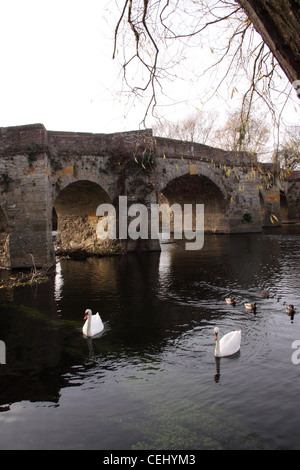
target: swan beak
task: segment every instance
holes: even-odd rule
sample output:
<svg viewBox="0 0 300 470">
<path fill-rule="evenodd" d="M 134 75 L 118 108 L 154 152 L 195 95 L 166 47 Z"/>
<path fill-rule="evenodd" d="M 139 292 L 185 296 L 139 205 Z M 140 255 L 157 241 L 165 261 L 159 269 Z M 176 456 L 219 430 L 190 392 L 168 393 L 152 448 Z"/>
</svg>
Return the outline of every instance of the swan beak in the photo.
<svg viewBox="0 0 300 470">
<path fill-rule="evenodd" d="M 215 333 L 214 336 L 215 336 L 215 340 L 219 339 L 218 338 L 218 333 Z"/>
<path fill-rule="evenodd" d="M 84 319 L 85 321 L 88 317 L 87 313 L 84 317 Z"/>
</svg>

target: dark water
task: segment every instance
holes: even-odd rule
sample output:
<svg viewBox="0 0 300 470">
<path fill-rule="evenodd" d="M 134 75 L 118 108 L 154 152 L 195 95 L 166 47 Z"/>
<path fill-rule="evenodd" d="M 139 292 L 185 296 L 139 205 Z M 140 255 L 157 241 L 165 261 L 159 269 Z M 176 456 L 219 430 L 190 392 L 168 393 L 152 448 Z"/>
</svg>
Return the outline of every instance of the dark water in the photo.
<svg viewBox="0 0 300 470">
<path fill-rule="evenodd" d="M 292 362 L 292 343 L 300 337 L 300 229 L 288 227 L 253 235 L 206 236 L 203 250 L 189 253 L 176 244 L 164 245 L 162 252 L 80 261 L 63 260 L 58 264 L 56 277 L 44 284 L 0 291 L 0 338 L 6 345 L 6 365 L 0 365 L 0 449 L 177 449 L 300 449 L 300 366 Z M 242 345 L 240 353 L 230 358 L 215 359 L 213 329 L 217 325 L 223 334 L 234 329 L 242 329 Z M 105 324 L 104 333 L 98 338 L 87 340 L 80 334 L 85 308 L 99 311 Z M 243 301 L 256 301 L 258 306 L 256 313 L 245 311 Z M 285 312 L 285 303 L 293 303 L 297 312 L 292 320 Z M 229 292 L 238 299 L 235 307 L 227 306 L 224 300 Z M 262 299 L 262 289 L 270 289 L 270 299 Z"/>
</svg>

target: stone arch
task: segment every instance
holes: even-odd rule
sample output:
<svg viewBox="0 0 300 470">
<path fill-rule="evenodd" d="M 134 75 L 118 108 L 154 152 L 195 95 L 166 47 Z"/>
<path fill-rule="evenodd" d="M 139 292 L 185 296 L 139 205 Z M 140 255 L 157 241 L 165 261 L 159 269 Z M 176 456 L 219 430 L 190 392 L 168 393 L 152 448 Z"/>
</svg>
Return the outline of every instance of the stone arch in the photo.
<svg viewBox="0 0 300 470">
<path fill-rule="evenodd" d="M 0 206 L 0 268 L 9 268 L 10 266 L 10 259 L 9 238 L 9 229 L 7 219 L 5 214 L 2 208 Z"/>
<path fill-rule="evenodd" d="M 96 227 L 99 219 L 96 215 L 97 208 L 100 204 L 112 202 L 106 191 L 97 183 L 87 180 L 80 180 L 71 183 L 63 188 L 59 193 L 56 198 L 53 205 L 55 213 L 57 217 L 57 249 L 63 252 L 81 251 L 93 253 L 97 252 L 98 239 L 96 233 Z"/>
<path fill-rule="evenodd" d="M 53 205 L 52 212 L 52 231 L 57 231 L 58 222 L 58 218 L 56 210 L 54 206 Z"/>
<path fill-rule="evenodd" d="M 226 216 L 227 208 L 227 204 L 222 189 L 206 175 L 202 174 L 195 174 L 187 173 L 170 180 L 167 184 L 161 191 L 160 202 L 167 202 L 171 205 L 178 202 L 183 207 L 184 204 L 198 204 L 204 204 L 204 231 L 209 232 L 220 233 L 229 231 L 229 220 Z M 193 231 L 195 228 L 195 220 L 193 220 Z M 195 211 L 193 211 L 193 216 L 195 215 Z"/>
<path fill-rule="evenodd" d="M 221 171 L 217 168 L 213 167 L 213 165 L 202 162 L 198 162 L 194 163 L 187 162 L 183 163 L 183 162 L 178 163 L 166 160 L 163 160 L 158 163 L 156 173 L 162 175 L 158 182 L 158 191 L 161 192 L 166 185 L 172 181 L 182 176 L 190 175 L 194 175 L 206 177 L 209 180 L 218 188 L 223 195 L 224 199 L 228 197 L 228 192 L 225 187 L 221 173 Z"/>
<path fill-rule="evenodd" d="M 57 199 L 62 190 L 63 190 L 72 184 L 82 181 L 86 181 L 94 183 L 102 188 L 107 194 L 110 199 L 113 200 L 116 191 L 115 187 L 116 183 L 113 175 L 108 175 L 105 169 L 106 165 L 106 159 L 99 161 L 95 161 L 93 157 L 81 156 L 80 159 L 75 157 L 70 156 L 68 160 L 64 162 L 64 168 L 53 172 L 51 176 L 52 194 L 53 201 Z"/>
</svg>

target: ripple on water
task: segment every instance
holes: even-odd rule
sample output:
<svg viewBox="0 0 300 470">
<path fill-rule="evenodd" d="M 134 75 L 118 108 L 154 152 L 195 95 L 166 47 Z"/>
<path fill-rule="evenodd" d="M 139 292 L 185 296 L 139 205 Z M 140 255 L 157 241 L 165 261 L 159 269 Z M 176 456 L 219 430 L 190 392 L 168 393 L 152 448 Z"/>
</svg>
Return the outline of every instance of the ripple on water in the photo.
<svg viewBox="0 0 300 470">
<path fill-rule="evenodd" d="M 8 448 L 18 441 L 24 446 L 62 446 L 77 448 L 104 445 L 108 448 L 142 446 L 153 449 L 168 445 L 179 448 L 189 435 L 191 445 L 229 448 L 234 442 L 237 448 L 247 447 L 255 435 L 263 448 L 266 442 L 272 447 L 297 448 L 300 417 L 297 402 L 300 378 L 299 368 L 291 362 L 292 341 L 300 338 L 300 321 L 297 312 L 293 321 L 285 312 L 285 304 L 293 303 L 300 313 L 299 274 L 300 237 L 272 235 L 213 236 L 206 239 L 204 249 L 192 254 L 177 250 L 159 254 L 143 254 L 82 262 L 63 261 L 56 282 L 9 292 L 8 296 L 0 292 L 1 305 L 11 301 L 12 309 L 4 308 L 0 320 L 1 339 L 7 341 L 7 351 L 13 363 L 1 396 L 6 410 L 7 403 L 16 404 L 3 413 L 7 418 L 3 432 L 3 444 Z M 240 353 L 231 358 L 214 359 L 214 326 L 220 327 L 220 336 L 236 329 L 242 329 L 242 340 Z M 89 343 L 73 325 L 82 320 L 82 310 L 88 307 L 100 311 L 107 328 L 107 333 Z M 16 309 L 20 304 L 42 311 L 45 315 L 35 319 Z M 245 311 L 245 301 L 258 302 L 257 312 Z M 236 296 L 236 306 L 228 306 L 224 300 L 227 295 Z M 270 299 L 263 299 L 260 292 L 265 289 L 270 289 Z M 48 412 L 42 416 L 45 410 L 36 403 L 47 404 Z M 51 320 L 59 313 L 61 325 Z M 26 408 L 16 405 L 28 399 Z M 18 426 L 14 426 L 13 419 L 18 416 Z M 52 396 L 55 407 L 48 406 Z M 31 368 L 28 375 L 28 358 Z"/>
</svg>

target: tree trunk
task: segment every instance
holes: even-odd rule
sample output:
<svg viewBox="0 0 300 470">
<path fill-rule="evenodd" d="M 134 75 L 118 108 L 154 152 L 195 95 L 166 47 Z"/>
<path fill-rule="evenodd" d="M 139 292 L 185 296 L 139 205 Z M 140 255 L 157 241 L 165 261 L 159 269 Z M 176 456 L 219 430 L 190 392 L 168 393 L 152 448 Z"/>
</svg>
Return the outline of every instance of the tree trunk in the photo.
<svg viewBox="0 0 300 470">
<path fill-rule="evenodd" d="M 237 0 L 245 11 L 255 28 L 266 42 L 290 81 L 292 83 L 300 79 L 300 0 Z M 300 94 L 297 95 L 300 99 Z"/>
</svg>

